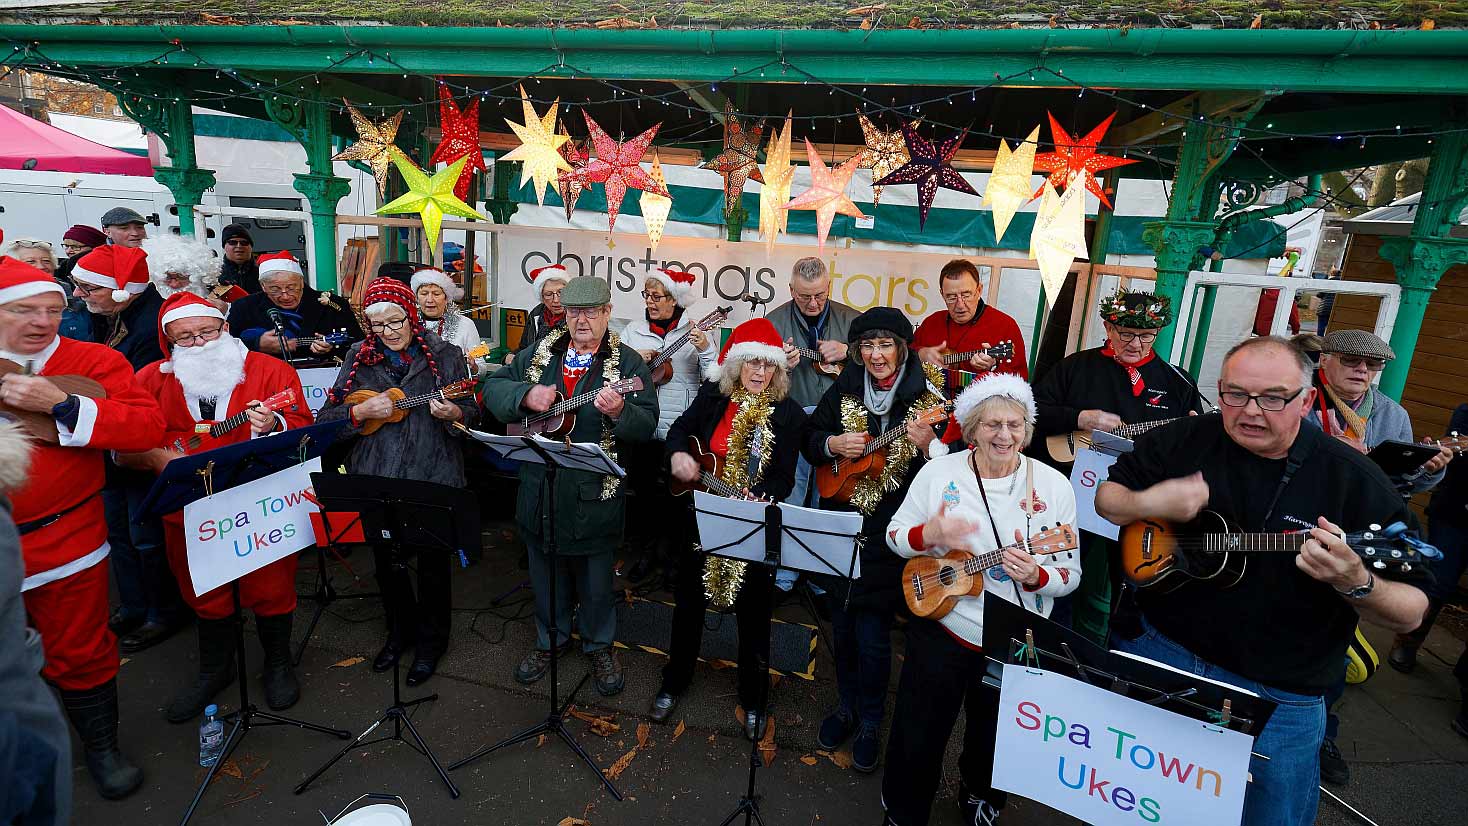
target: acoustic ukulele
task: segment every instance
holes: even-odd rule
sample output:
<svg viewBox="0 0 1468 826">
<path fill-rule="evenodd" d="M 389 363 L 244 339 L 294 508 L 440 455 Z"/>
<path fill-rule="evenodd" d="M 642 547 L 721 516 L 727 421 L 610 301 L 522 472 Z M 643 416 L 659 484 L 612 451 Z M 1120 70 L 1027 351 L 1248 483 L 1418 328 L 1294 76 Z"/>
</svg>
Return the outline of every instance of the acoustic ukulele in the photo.
<svg viewBox="0 0 1468 826">
<path fill-rule="evenodd" d="M 1014 356 L 1014 346 L 1012 341 L 1006 340 L 996 345 L 967 351 L 954 351 L 945 347 L 940 350 L 941 362 L 945 368 L 959 370 L 963 368 L 949 366 L 965 364 L 977 355 L 984 354 L 994 358 L 997 364 L 1006 363 L 1012 360 Z"/>
<path fill-rule="evenodd" d="M 1136 585 L 1166 594 L 1191 581 L 1208 581 L 1225 590 L 1242 580 L 1251 553 L 1298 553 L 1308 534 L 1301 532 L 1243 532 L 1218 513 L 1204 509 L 1194 521 L 1180 525 L 1161 520 L 1141 520 L 1121 528 L 1119 543 L 1123 573 Z M 1383 528 L 1375 524 L 1367 531 L 1344 534 L 1345 543 L 1373 569 L 1408 571 L 1426 559 L 1440 558 L 1439 550 L 1409 534 L 1406 524 L 1398 522 Z"/>
<path fill-rule="evenodd" d="M 795 347 L 796 352 L 803 358 L 810 360 L 814 369 L 821 373 L 834 378 L 840 376 L 846 365 L 844 361 L 831 363 L 827 363 L 818 351 L 809 348 Z"/>
<path fill-rule="evenodd" d="M 602 388 L 567 397 L 556 391 L 556 401 L 548 410 L 506 425 L 506 434 L 510 436 L 540 435 L 546 438 L 557 439 L 569 436 L 576 424 L 576 411 L 585 404 L 592 401 Z M 634 376 L 602 386 L 623 395 L 640 391 L 645 388 L 641 377 Z"/>
<path fill-rule="evenodd" d="M 182 437 L 175 440 L 173 447 L 177 451 L 183 453 L 193 453 L 203 445 L 205 436 L 215 440 L 249 422 L 247 412 L 243 410 L 225 419 L 214 422 L 199 422 L 194 427 L 195 435 L 189 437 L 186 442 Z M 295 408 L 298 403 L 294 388 L 288 388 L 261 401 L 256 407 L 272 412 Z"/>
<path fill-rule="evenodd" d="M 684 482 L 670 475 L 669 484 L 670 492 L 674 495 L 684 495 L 696 490 L 702 490 L 720 496 L 737 499 L 758 499 L 747 495 L 721 480 L 722 463 L 717 455 L 705 449 L 698 437 L 690 436 L 685 449 L 700 467 L 699 475 L 694 481 Z"/>
<path fill-rule="evenodd" d="M 344 328 L 335 331 L 311 336 L 287 339 L 288 348 L 294 350 L 301 346 L 309 346 L 316 343 L 322 343 L 334 347 L 351 343 L 351 338 Z"/>
<path fill-rule="evenodd" d="M 1011 549 L 1023 550 L 1035 555 L 1048 555 L 1075 550 L 1078 546 L 1076 532 L 1068 524 L 1035 533 L 1023 543 L 1014 543 L 990 552 L 979 554 L 961 550 L 952 550 L 942 557 L 920 556 L 910 559 L 905 565 L 902 576 L 904 596 L 910 610 L 915 616 L 937 620 L 951 612 L 961 599 L 980 596 L 984 587 L 983 572 L 1001 563 L 1005 551 Z"/>
<path fill-rule="evenodd" d="M 391 388 L 384 392 L 393 402 L 393 410 L 388 418 L 368 420 L 361 425 L 362 435 L 371 435 L 387 423 L 400 422 L 408 415 L 408 411 L 412 408 L 424 405 L 433 400 L 445 401 L 472 396 L 475 382 L 471 379 L 462 379 L 431 392 L 409 397 L 398 387 Z M 363 389 L 350 392 L 344 402 L 349 406 L 363 402 L 380 394 L 376 391 Z"/>
<path fill-rule="evenodd" d="M 0 413 L 15 419 L 32 438 L 51 444 L 60 444 L 56 421 L 50 414 L 11 408 L 0 401 Z M 103 385 L 89 377 L 78 375 L 41 376 L 64 393 L 96 399 L 105 399 L 107 395 Z M 23 366 L 7 359 L 0 359 L 0 375 L 12 374 L 33 375 L 29 365 Z"/>
<path fill-rule="evenodd" d="M 906 420 L 874 438 L 869 440 L 860 456 L 852 459 L 837 457 L 816 467 L 816 482 L 821 498 L 849 501 L 858 482 L 866 478 L 875 478 L 883 472 L 888 447 L 899 438 L 905 436 L 907 424 Z M 921 412 L 914 419 L 919 425 L 931 426 L 945 421 L 954 409 L 951 401 Z"/>
<path fill-rule="evenodd" d="M 1060 463 L 1071 463 L 1075 461 L 1076 454 L 1080 449 L 1092 447 L 1093 442 L 1092 435 L 1093 431 L 1079 430 L 1068 433 L 1053 435 L 1046 438 L 1046 450 L 1052 459 Z M 1148 422 L 1122 425 L 1112 429 L 1095 428 L 1098 430 L 1131 440 L 1153 429 L 1188 417 L 1184 416 Z"/>
<path fill-rule="evenodd" d="M 1449 436 L 1437 438 L 1431 437 L 1422 439 L 1420 443 L 1441 447 L 1448 447 L 1453 453 L 1455 458 L 1468 451 L 1468 436 L 1463 436 L 1454 431 Z"/>
<path fill-rule="evenodd" d="M 654 386 L 661 386 L 667 383 L 673 376 L 672 356 L 690 341 L 693 329 L 707 332 L 722 323 L 732 311 L 732 307 L 720 307 L 699 321 L 656 355 L 649 363 Z"/>
</svg>

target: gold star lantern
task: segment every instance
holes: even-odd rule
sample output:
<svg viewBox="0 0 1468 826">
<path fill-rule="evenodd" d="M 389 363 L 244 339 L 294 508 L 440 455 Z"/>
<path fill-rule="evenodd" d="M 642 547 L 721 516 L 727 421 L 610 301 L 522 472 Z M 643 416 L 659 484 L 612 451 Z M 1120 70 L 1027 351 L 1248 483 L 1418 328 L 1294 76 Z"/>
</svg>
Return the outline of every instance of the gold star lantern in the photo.
<svg viewBox="0 0 1468 826">
<path fill-rule="evenodd" d="M 858 113 L 859 122 L 864 136 L 865 148 L 858 156 L 860 160 L 857 169 L 871 169 L 873 181 L 882 179 L 911 160 L 901 129 L 885 132 L 876 127 L 865 114 Z M 873 207 L 879 204 L 883 187 L 873 185 Z M 915 127 L 919 121 L 913 121 Z"/>
<path fill-rule="evenodd" d="M 347 101 L 343 99 L 354 127 L 359 137 L 357 141 L 332 157 L 332 161 L 348 161 L 357 160 L 366 162 L 371 168 L 381 196 L 385 196 L 388 167 L 395 149 L 394 142 L 403 117 L 403 112 L 399 111 L 390 118 L 379 122 L 369 120 Z"/>
<path fill-rule="evenodd" d="M 506 122 L 522 143 L 500 160 L 507 161 L 520 161 L 522 165 L 520 187 L 533 179 L 538 204 L 543 206 L 544 193 L 547 188 L 556 184 L 558 171 L 568 172 L 572 169 L 558 149 L 570 138 L 556 133 L 556 116 L 559 98 L 555 100 L 544 116 L 537 115 L 522 86 L 520 90 L 524 120 L 524 124 L 518 124 L 506 118 Z"/>
<path fill-rule="evenodd" d="M 788 213 L 783 207 L 790 199 L 790 191 L 795 168 L 791 165 L 791 115 L 787 114 L 783 128 L 777 128 L 772 132 L 766 152 L 766 161 L 762 171 L 764 179 L 760 194 L 759 232 L 767 248 L 767 253 L 772 253 L 778 235 L 786 230 Z"/>
<path fill-rule="evenodd" d="M 1043 186 L 1042 200 L 1031 237 L 1030 257 L 1037 261 L 1046 297 L 1053 303 L 1064 284 L 1070 268 L 1076 259 L 1088 257 L 1084 234 L 1085 210 L 1085 188 L 1073 178 L 1066 184 L 1064 195 L 1058 195 L 1054 186 L 1047 180 Z"/>
<path fill-rule="evenodd" d="M 994 164 L 985 189 L 983 205 L 991 207 L 994 227 L 994 237 L 996 244 L 1002 239 L 1013 217 L 1022 206 L 1033 198 L 1030 183 L 1040 128 L 1038 124 L 1026 138 L 1012 150 L 1001 137 Z"/>
<path fill-rule="evenodd" d="M 647 236 L 652 250 L 656 251 L 671 210 L 672 202 L 671 197 L 652 190 L 642 190 L 639 200 L 639 204 L 645 224 Z M 658 155 L 654 153 L 649 175 L 658 190 L 667 191 L 665 178 Z"/>
</svg>

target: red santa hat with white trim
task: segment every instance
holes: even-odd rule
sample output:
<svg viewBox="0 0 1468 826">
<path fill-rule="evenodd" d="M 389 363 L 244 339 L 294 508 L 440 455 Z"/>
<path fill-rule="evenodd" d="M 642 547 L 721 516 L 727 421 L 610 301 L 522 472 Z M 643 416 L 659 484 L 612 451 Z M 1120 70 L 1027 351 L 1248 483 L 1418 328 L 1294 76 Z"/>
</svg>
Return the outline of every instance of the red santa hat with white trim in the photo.
<svg viewBox="0 0 1468 826">
<path fill-rule="evenodd" d="M 570 277 L 566 268 L 558 264 L 553 264 L 534 269 L 529 273 L 533 280 L 532 286 L 534 295 L 538 301 L 542 293 L 545 285 L 551 281 L 559 281 L 564 284 L 569 283 Z"/>
<path fill-rule="evenodd" d="M 772 323 L 767 318 L 753 318 L 737 326 L 723 346 L 716 365 L 709 366 L 704 376 L 711 381 L 718 380 L 726 362 L 738 366 L 749 360 L 767 361 L 784 370 L 787 360 L 780 335 Z"/>
<path fill-rule="evenodd" d="M 431 284 L 438 286 L 450 300 L 455 301 L 460 300 L 463 296 L 463 288 L 454 283 L 450 276 L 437 268 L 425 267 L 414 272 L 410 280 L 410 287 L 415 294 L 422 285 Z"/>
<path fill-rule="evenodd" d="M 173 343 L 165 332 L 167 325 L 172 322 L 189 318 L 214 318 L 224 322 L 225 315 L 205 299 L 195 294 L 185 291 L 180 291 L 165 299 L 159 311 L 158 332 L 160 349 L 171 357 L 159 363 L 159 372 L 172 373 L 171 349 Z"/>
<path fill-rule="evenodd" d="M 694 290 L 695 280 L 695 275 L 689 272 L 661 268 L 650 271 L 645 280 L 658 282 L 675 300 L 679 307 L 686 308 L 690 306 L 697 297 Z"/>
<path fill-rule="evenodd" d="M 283 250 L 275 253 L 260 256 L 256 261 L 259 278 L 264 279 L 268 274 L 282 272 L 303 275 L 303 270 L 300 264 L 288 250 Z"/>
<path fill-rule="evenodd" d="M 89 285 L 112 289 L 111 296 L 115 302 L 124 302 L 130 297 L 144 292 L 151 283 L 146 253 L 142 249 L 115 245 L 96 248 L 82 257 L 72 271 L 71 278 Z"/>
<path fill-rule="evenodd" d="M 17 259 L 7 256 L 0 256 L 0 306 L 9 303 L 53 291 L 65 298 L 67 293 L 51 276 L 39 269 Z M 0 233 L 0 241 L 3 241 L 3 233 Z"/>
</svg>

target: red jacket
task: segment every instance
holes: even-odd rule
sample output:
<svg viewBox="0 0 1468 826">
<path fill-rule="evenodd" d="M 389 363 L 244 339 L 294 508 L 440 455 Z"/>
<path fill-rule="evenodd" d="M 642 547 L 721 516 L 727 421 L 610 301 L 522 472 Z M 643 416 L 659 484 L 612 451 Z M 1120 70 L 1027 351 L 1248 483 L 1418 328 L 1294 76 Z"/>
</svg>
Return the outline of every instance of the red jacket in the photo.
<svg viewBox="0 0 1468 826">
<path fill-rule="evenodd" d="M 918 327 L 911 346 L 913 350 L 937 346 L 946 341 L 948 349 L 955 352 L 975 350 L 986 344 L 992 347 L 1003 341 L 1011 341 L 1014 347 L 1014 358 L 996 365 L 996 372 L 1012 373 L 1028 379 L 1027 364 L 1024 341 L 1020 330 L 1013 318 L 991 305 L 983 304 L 976 318 L 964 325 L 951 322 L 948 310 L 941 310 L 929 316 Z M 950 374 L 965 369 L 965 365 L 955 365 L 956 369 L 950 371 L 949 387 L 956 387 L 956 378 Z"/>
<path fill-rule="evenodd" d="M 226 406 L 216 410 L 214 421 L 219 421 L 241 412 L 251 400 L 262 400 L 288 389 L 293 390 L 297 401 L 294 407 L 277 411 L 285 421 L 285 430 L 312 424 L 313 417 L 306 403 L 298 374 L 291 366 L 273 356 L 249 350 L 244 363 L 244 381 L 237 385 Z M 150 448 L 171 448 L 177 439 L 186 442 L 195 435 L 196 412 L 191 409 L 184 395 L 181 383 L 174 374 L 160 369 L 163 362 L 154 362 L 138 373 L 138 382 L 161 405 L 165 422 L 164 431 Z M 196 453 L 247 440 L 251 434 L 247 423 L 217 438 L 201 433 L 201 445 L 187 453 Z"/>
</svg>

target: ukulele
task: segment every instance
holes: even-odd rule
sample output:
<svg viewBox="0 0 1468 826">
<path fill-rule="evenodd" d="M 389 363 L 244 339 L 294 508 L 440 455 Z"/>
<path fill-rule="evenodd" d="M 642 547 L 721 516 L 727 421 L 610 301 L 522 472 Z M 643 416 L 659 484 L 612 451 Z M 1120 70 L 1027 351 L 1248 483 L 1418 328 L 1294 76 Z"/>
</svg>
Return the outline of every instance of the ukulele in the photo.
<svg viewBox="0 0 1468 826">
<path fill-rule="evenodd" d="M 690 341 L 693 329 L 707 332 L 722 323 L 732 311 L 732 307 L 720 307 L 699 321 L 655 356 L 649 363 L 654 386 L 661 386 L 667 383 L 673 376 L 672 356 Z"/>
<path fill-rule="evenodd" d="M 195 435 L 189 437 L 186 442 L 182 437 L 175 440 L 173 446 L 176 451 L 183 453 L 193 453 L 203 445 L 205 436 L 211 439 L 217 439 L 247 423 L 248 419 L 247 412 L 243 410 L 225 419 L 215 422 L 197 422 L 194 429 Z M 272 412 L 295 408 L 298 402 L 294 388 L 288 388 L 261 401 L 256 407 Z"/>
<path fill-rule="evenodd" d="M 344 328 L 336 331 L 305 337 L 286 339 L 288 349 L 294 350 L 301 346 L 308 347 L 313 344 L 320 343 L 334 347 L 350 343 L 351 338 Z"/>
<path fill-rule="evenodd" d="M 1046 450 L 1053 460 L 1060 463 L 1071 463 L 1075 461 L 1076 454 L 1080 449 L 1092 447 L 1092 431 L 1078 430 L 1068 433 L 1054 435 L 1046 438 Z M 1113 429 L 1095 429 L 1131 440 L 1153 429 L 1189 417 L 1183 416 L 1148 422 L 1122 425 Z"/>
<path fill-rule="evenodd" d="M 0 401 L 0 413 L 15 419 L 30 436 L 40 441 L 51 444 L 59 444 L 60 440 L 55 420 L 50 414 L 11 408 Z M 104 399 L 108 396 L 103 386 L 91 378 L 78 375 L 42 376 L 64 393 L 96 399 Z M 30 364 L 23 366 L 7 359 L 0 359 L 0 375 L 10 374 L 33 375 Z"/>
<path fill-rule="evenodd" d="M 389 418 L 368 420 L 361 425 L 362 435 L 371 435 L 387 423 L 400 422 L 405 418 L 411 408 L 424 405 L 433 400 L 445 401 L 472 396 L 475 382 L 471 379 L 463 379 L 449 384 L 435 391 L 410 397 L 399 388 L 395 387 L 383 392 L 393 400 L 393 410 Z M 350 392 L 344 402 L 349 407 L 381 394 L 377 391 L 363 389 Z"/>
<path fill-rule="evenodd" d="M 903 421 L 875 438 L 869 440 L 860 456 L 852 459 L 837 457 L 816 467 L 816 481 L 820 496 L 824 499 L 849 501 L 858 482 L 866 478 L 874 478 L 880 475 L 885 468 L 886 448 L 906 434 L 907 421 Z M 919 425 L 930 426 L 938 424 L 946 420 L 953 410 L 953 402 L 949 401 L 920 413 L 914 419 Z"/>
<path fill-rule="evenodd" d="M 721 480 L 722 463 L 717 455 L 704 449 L 698 437 L 689 436 L 686 449 L 700 467 L 699 476 L 692 482 L 684 482 L 670 475 L 669 488 L 672 495 L 684 495 L 696 490 L 702 490 L 720 496 L 737 499 L 757 499 L 744 494 Z"/>
<path fill-rule="evenodd" d="M 968 551 L 952 550 L 942 557 L 920 556 L 910 559 L 905 565 L 902 576 L 902 585 L 907 606 L 915 616 L 937 620 L 951 612 L 961 599 L 980 596 L 984 587 L 983 572 L 1001 563 L 1005 551 L 1012 548 L 1026 551 L 1034 555 L 1048 555 L 1075 550 L 1078 546 L 1076 531 L 1070 525 L 1061 525 L 1032 535 L 1023 543 L 1014 543 L 993 551 L 977 554 Z"/>
<path fill-rule="evenodd" d="M 1190 523 L 1179 525 L 1162 520 L 1141 520 L 1121 528 L 1119 543 L 1123 572 L 1135 585 L 1162 593 L 1171 592 L 1191 581 L 1210 581 L 1225 590 L 1241 581 L 1251 553 L 1280 553 L 1297 554 L 1308 535 L 1303 532 L 1244 533 L 1216 512 L 1204 510 Z M 1441 558 L 1438 549 L 1411 535 L 1404 523 L 1397 522 L 1384 528 L 1374 525 L 1367 531 L 1344 534 L 1345 543 L 1373 569 L 1407 572 L 1426 559 Z"/>
<path fill-rule="evenodd" d="M 557 401 L 546 411 L 506 425 L 506 435 L 511 436 L 540 435 L 551 440 L 569 436 L 576 424 L 576 411 L 585 404 L 594 400 L 601 388 L 566 398 L 557 390 L 556 395 Z M 645 388 L 641 377 L 634 376 L 602 386 L 623 395 L 640 391 Z"/>
<path fill-rule="evenodd" d="M 1014 346 L 1012 341 L 1007 340 L 993 346 L 960 352 L 953 351 L 945 347 L 940 352 L 942 365 L 948 369 L 960 370 L 960 368 L 948 366 L 965 364 L 975 356 L 982 354 L 995 358 L 996 364 L 1010 362 L 1014 356 Z"/>
<path fill-rule="evenodd" d="M 1468 436 L 1463 436 L 1454 431 L 1449 436 L 1438 438 L 1423 438 L 1420 443 L 1441 447 L 1448 447 L 1453 453 L 1455 458 L 1468 451 Z"/>
<path fill-rule="evenodd" d="M 826 363 L 818 351 L 809 348 L 795 347 L 796 352 L 802 357 L 811 361 L 813 369 L 833 378 L 840 376 L 845 367 L 845 362 Z"/>
</svg>

